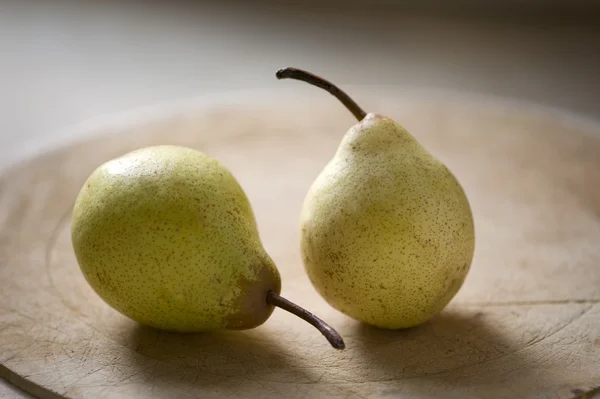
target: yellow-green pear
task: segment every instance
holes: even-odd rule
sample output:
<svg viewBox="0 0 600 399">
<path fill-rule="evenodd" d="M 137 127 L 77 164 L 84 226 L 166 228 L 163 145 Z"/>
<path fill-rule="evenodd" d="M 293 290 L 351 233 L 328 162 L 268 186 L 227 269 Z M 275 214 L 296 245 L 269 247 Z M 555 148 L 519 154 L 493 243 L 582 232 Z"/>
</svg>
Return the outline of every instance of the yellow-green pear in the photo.
<svg viewBox="0 0 600 399">
<path fill-rule="evenodd" d="M 112 307 L 139 323 L 160 329 L 182 332 L 194 332 L 224 329 L 249 329 L 260 325 L 268 319 L 276 305 L 306 319 L 322 331 L 338 347 L 343 348 L 343 341 L 335 331 L 314 316 L 279 296 L 281 287 L 280 274 L 261 243 L 253 211 L 245 193 L 228 169 L 204 153 L 189 148 L 165 145 L 139 149 L 102 164 L 88 178 L 77 197 L 72 214 L 72 242 L 76 257 L 85 278 L 98 295 Z"/>
<path fill-rule="evenodd" d="M 423 323 L 442 310 L 460 289 L 470 268 L 474 252 L 475 238 L 473 217 L 469 202 L 461 185 L 445 165 L 422 146 L 405 128 L 391 118 L 371 113 L 367 114 L 342 91 L 323 79 L 304 71 L 289 68 L 278 71 L 277 78 L 292 78 L 305 81 L 325 89 L 342 101 L 360 121 L 348 130 L 335 154 L 311 186 L 306 196 L 301 213 L 301 250 L 305 268 L 314 287 L 330 305 L 353 318 L 378 327 L 393 329 L 412 327 Z"/>
</svg>

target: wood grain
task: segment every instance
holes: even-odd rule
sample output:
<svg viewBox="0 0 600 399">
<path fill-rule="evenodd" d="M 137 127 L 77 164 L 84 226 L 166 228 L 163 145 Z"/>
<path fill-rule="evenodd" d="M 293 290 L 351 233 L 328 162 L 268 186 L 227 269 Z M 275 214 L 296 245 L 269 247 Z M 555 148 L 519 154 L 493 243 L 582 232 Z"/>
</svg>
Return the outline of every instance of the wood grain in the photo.
<svg viewBox="0 0 600 399">
<path fill-rule="evenodd" d="M 110 121 L 96 129 L 96 136 L 24 162 L 6 171 L 0 181 L 0 375 L 42 398 L 71 397 L 94 398 L 330 397 L 565 398 L 575 397 L 600 386 L 600 157 L 600 129 L 576 119 L 526 105 L 459 96 L 410 93 L 400 97 L 387 93 L 354 95 L 366 108 L 395 117 L 456 173 L 473 205 L 477 235 L 475 261 L 464 286 L 445 312 L 424 325 L 406 331 L 384 331 L 362 325 L 331 309 L 315 292 L 304 273 L 299 256 L 297 223 L 301 204 L 309 185 L 332 155 L 353 118 L 331 98 L 313 93 L 312 97 L 279 97 L 271 100 L 230 102 L 208 107 L 192 101 L 159 116 L 137 115 L 122 123 Z M 347 350 L 335 352 L 313 328 L 280 310 L 263 325 L 251 331 L 177 335 L 141 327 L 106 306 L 83 280 L 72 251 L 69 233 L 70 210 L 76 194 L 90 172 L 104 161 L 140 146 L 165 143 L 192 146 L 220 160 L 236 174 L 254 206 L 264 245 L 281 269 L 284 294 L 333 324 L 346 339 Z"/>
</svg>

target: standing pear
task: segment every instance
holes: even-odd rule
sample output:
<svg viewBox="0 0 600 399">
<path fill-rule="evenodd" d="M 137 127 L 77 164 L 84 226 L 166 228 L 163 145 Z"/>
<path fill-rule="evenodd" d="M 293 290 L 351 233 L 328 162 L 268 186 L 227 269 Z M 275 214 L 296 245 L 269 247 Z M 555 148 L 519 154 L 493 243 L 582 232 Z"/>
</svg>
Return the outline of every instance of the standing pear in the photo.
<svg viewBox="0 0 600 399">
<path fill-rule="evenodd" d="M 325 89 L 340 100 L 359 121 L 346 132 L 336 153 L 316 179 L 306 195 L 301 214 L 301 249 L 303 261 L 310 280 L 320 295 L 333 307 L 351 317 L 371 325 L 389 329 L 407 328 L 421 324 L 442 310 L 459 291 L 471 266 L 475 243 L 474 222 L 469 202 L 461 185 L 445 165 L 425 148 L 402 126 L 391 118 L 373 113 L 366 113 L 345 93 L 329 82 L 317 76 L 295 68 L 286 68 L 277 72 L 277 77 L 301 80 Z"/>
</svg>

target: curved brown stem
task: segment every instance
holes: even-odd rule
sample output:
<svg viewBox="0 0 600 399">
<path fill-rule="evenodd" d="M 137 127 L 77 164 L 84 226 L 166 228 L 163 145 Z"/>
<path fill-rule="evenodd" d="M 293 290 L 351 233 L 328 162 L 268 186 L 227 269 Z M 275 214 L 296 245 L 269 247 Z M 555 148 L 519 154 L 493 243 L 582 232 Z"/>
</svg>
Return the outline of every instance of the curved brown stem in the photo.
<svg viewBox="0 0 600 399">
<path fill-rule="evenodd" d="M 272 291 L 268 291 L 266 298 L 268 303 L 281 308 L 301 318 L 318 329 L 335 349 L 345 349 L 345 343 L 339 333 L 315 315 L 295 304 L 284 298 Z"/>
<path fill-rule="evenodd" d="M 334 96 L 360 121 L 366 116 L 365 111 L 349 97 L 346 93 L 330 82 L 318 76 L 303 70 L 295 68 L 289 67 L 287 68 L 281 69 L 276 72 L 276 77 L 279 79 L 289 78 L 302 81 L 321 88 L 325 90 Z"/>
</svg>

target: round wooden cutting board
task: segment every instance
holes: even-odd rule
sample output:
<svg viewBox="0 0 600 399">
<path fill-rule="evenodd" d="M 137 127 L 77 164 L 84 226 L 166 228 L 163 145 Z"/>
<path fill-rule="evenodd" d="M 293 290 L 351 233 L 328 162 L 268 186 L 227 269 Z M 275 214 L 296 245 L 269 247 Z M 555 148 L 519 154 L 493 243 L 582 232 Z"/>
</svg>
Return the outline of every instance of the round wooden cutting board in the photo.
<svg viewBox="0 0 600 399">
<path fill-rule="evenodd" d="M 410 130 L 430 151 L 445 162 L 461 181 L 473 206 L 477 234 L 476 253 L 471 271 L 459 294 L 441 314 L 418 328 L 400 331 L 385 331 L 363 325 L 330 308 L 316 293 L 304 272 L 299 253 L 298 217 L 306 190 L 335 151 L 345 131 L 356 121 L 332 96 L 297 86 L 286 91 L 306 94 L 294 96 L 275 93 L 270 99 L 243 97 L 213 105 L 192 101 L 156 114 L 145 112 L 99 126 L 94 136 L 6 169 L 0 181 L 0 375 L 39 397 L 124 398 L 206 398 L 229 397 L 262 398 L 396 398 L 575 398 L 600 386 L 600 129 L 573 117 L 527 105 L 452 94 L 349 92 L 368 110 L 392 116 Z M 279 309 L 265 324 L 253 330 L 185 335 L 162 332 L 140 326 L 105 305 L 85 282 L 74 257 L 70 239 L 70 209 L 86 177 L 101 163 L 135 148 L 154 144 L 179 144 L 199 149 L 223 162 L 236 175 L 252 202 L 265 246 L 281 270 L 284 295 L 327 320 L 345 337 L 347 349 L 336 352 L 312 326 Z"/>
</svg>

